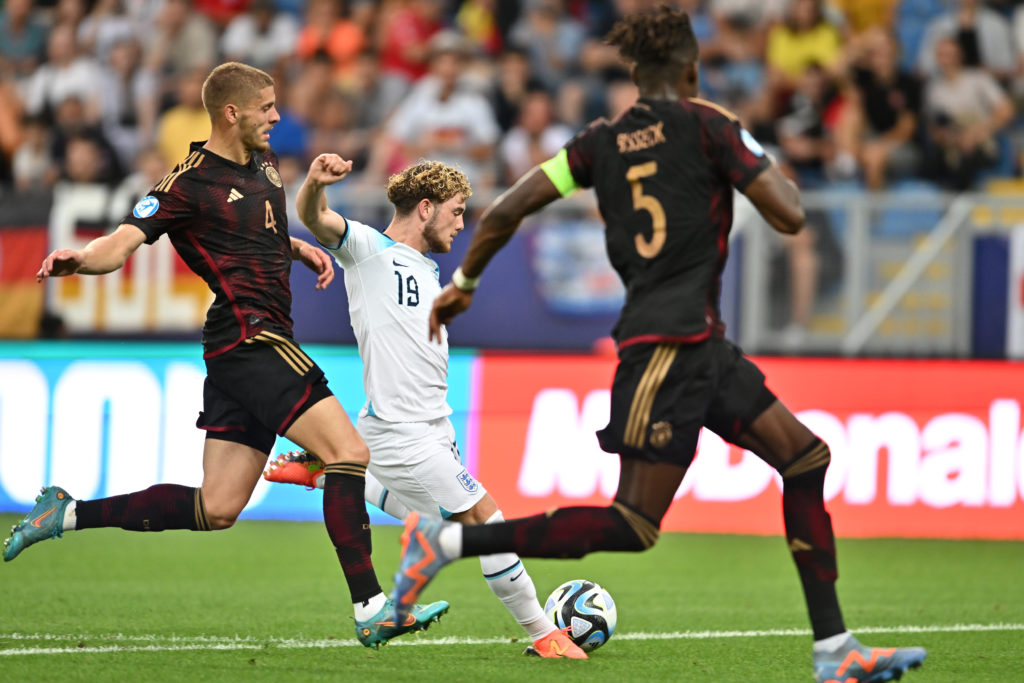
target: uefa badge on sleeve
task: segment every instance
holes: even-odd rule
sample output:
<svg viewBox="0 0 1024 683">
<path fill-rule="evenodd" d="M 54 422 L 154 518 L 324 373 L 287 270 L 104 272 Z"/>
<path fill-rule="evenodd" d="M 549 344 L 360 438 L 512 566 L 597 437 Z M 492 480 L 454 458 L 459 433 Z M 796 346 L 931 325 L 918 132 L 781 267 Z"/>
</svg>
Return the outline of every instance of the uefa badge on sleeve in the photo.
<svg viewBox="0 0 1024 683">
<path fill-rule="evenodd" d="M 139 200 L 133 208 L 133 216 L 140 219 L 148 218 L 155 214 L 158 210 L 160 205 L 159 201 L 156 197 L 149 195 Z"/>
<path fill-rule="evenodd" d="M 741 129 L 740 136 L 743 143 L 747 148 L 750 151 L 757 157 L 762 157 L 765 155 L 765 151 L 758 141 L 745 129 Z"/>
</svg>

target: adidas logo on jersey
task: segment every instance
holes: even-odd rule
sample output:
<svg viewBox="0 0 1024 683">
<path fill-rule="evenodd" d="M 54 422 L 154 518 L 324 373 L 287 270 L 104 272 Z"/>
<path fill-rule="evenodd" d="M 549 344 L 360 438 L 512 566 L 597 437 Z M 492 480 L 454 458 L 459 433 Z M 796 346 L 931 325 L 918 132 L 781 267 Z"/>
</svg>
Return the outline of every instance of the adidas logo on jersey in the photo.
<svg viewBox="0 0 1024 683">
<path fill-rule="evenodd" d="M 236 189 L 231 187 L 228 197 L 227 202 L 230 203 L 243 198 L 243 195 Z"/>
</svg>

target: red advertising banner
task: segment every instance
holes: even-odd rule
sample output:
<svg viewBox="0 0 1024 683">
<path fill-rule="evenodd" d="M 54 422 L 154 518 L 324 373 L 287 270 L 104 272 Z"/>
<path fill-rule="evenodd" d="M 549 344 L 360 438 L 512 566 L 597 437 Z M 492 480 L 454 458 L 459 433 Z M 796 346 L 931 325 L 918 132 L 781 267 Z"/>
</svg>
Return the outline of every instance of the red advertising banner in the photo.
<svg viewBox="0 0 1024 683">
<path fill-rule="evenodd" d="M 801 420 L 830 445 L 833 459 L 825 483 L 826 501 L 838 535 L 849 537 L 906 537 L 1024 539 L 1024 452 L 1021 405 L 1024 400 L 1024 364 L 972 361 L 921 361 L 755 358 L 768 378 L 769 386 Z M 477 422 L 470 446 L 478 475 L 509 519 L 565 505 L 606 504 L 613 496 L 618 482 L 618 456 L 601 452 L 594 433 L 607 423 L 614 359 L 594 357 L 485 355 L 479 362 L 475 393 Z M 704 431 L 696 458 L 662 526 L 663 530 L 763 534 L 782 534 L 781 483 L 774 471 L 750 453 L 728 445 L 711 432 Z"/>
</svg>

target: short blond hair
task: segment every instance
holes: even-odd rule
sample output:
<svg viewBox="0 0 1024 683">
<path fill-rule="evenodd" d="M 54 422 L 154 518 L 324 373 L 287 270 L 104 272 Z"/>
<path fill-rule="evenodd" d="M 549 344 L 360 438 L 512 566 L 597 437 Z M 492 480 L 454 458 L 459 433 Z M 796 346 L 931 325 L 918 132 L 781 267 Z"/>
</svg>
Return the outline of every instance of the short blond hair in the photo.
<svg viewBox="0 0 1024 683">
<path fill-rule="evenodd" d="M 460 193 L 466 201 L 472 194 L 470 183 L 465 174 L 458 168 L 436 161 L 422 160 L 389 177 L 386 188 L 388 200 L 395 206 L 398 215 L 404 216 L 412 212 L 422 199 L 427 199 L 436 204 L 442 204 Z"/>
<path fill-rule="evenodd" d="M 259 95 L 259 91 L 274 84 L 273 78 L 265 72 L 254 67 L 237 62 L 227 62 L 213 69 L 204 82 L 202 90 L 203 104 L 212 120 L 228 103 L 243 107 L 249 104 Z"/>
</svg>

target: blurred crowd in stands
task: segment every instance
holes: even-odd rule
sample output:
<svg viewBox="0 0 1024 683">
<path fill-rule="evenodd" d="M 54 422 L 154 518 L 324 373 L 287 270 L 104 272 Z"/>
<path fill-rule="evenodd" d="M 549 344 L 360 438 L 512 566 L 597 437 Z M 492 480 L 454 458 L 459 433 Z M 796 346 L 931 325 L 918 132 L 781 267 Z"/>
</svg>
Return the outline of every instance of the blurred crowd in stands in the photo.
<svg viewBox="0 0 1024 683">
<path fill-rule="evenodd" d="M 390 172 L 421 156 L 459 163 L 479 189 L 506 187 L 532 165 L 549 157 L 593 117 L 618 115 L 637 97 L 626 67 L 601 39 L 620 16 L 657 4 L 648 0 L 3 0 L 0 21 L 0 189 L 8 198 L 53 191 L 60 182 L 119 184 L 140 192 L 185 157 L 188 141 L 206 139 L 210 125 L 201 101 L 200 86 L 212 65 L 237 59 L 273 74 L 281 118 L 271 137 L 287 178 L 301 177 L 311 157 L 328 150 L 354 160 L 359 182 L 379 184 Z M 1016 113 L 1024 97 L 1024 0 L 676 0 L 689 13 L 701 45 L 702 95 L 736 113 L 754 136 L 786 163 L 804 188 L 845 181 L 880 190 L 908 178 L 955 190 L 975 189 L 986 176 L 1019 174 L 1024 129 Z"/>
</svg>

